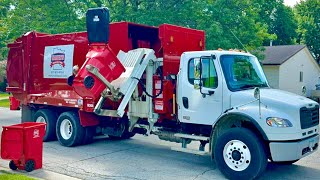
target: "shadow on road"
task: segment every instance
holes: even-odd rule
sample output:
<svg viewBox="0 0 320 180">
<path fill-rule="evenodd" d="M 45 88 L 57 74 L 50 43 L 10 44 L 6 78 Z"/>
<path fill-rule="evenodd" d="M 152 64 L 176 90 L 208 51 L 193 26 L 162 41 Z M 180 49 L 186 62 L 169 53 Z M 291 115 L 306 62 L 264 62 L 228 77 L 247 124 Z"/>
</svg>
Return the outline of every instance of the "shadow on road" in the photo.
<svg viewBox="0 0 320 180">
<path fill-rule="evenodd" d="M 291 179 L 289 180 L 296 179 L 300 179 L 298 180 L 305 179 L 320 179 L 320 170 L 307 166 L 301 165 L 300 166 L 299 161 L 295 164 L 289 165 L 280 165 L 273 163 L 269 162 L 266 170 L 260 178 L 261 180 L 270 179 L 274 180 L 275 179 Z"/>
</svg>

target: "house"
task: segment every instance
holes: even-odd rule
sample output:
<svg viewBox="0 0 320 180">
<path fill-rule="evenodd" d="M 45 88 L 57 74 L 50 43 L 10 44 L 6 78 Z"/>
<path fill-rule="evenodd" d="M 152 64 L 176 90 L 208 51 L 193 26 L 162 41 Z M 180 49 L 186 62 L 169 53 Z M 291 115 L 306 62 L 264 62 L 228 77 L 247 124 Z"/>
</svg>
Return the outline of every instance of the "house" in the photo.
<svg viewBox="0 0 320 180">
<path fill-rule="evenodd" d="M 303 95 L 310 97 L 311 95 L 311 91 L 316 89 L 315 85 L 319 83 L 320 72 L 320 68 L 318 63 L 317 63 L 308 49 L 305 45 L 283 45 L 281 46 L 273 46 L 265 47 L 265 58 L 262 62 L 264 71 L 267 77 L 269 84 L 272 88 L 275 88 L 291 92 L 296 94 Z M 306 94 L 302 94 L 302 88 L 304 85 L 306 88 Z"/>
<path fill-rule="evenodd" d="M 3 82 L 5 78 L 5 72 L 6 74 L 5 70 L 7 62 L 5 59 L 4 61 L 0 61 L 0 82 Z"/>
</svg>

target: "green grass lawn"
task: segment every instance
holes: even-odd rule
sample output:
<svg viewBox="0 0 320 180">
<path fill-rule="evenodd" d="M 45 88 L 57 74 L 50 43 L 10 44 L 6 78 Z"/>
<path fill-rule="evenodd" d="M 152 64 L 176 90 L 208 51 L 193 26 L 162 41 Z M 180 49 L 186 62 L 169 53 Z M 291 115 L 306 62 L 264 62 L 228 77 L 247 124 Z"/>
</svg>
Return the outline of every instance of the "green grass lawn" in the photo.
<svg viewBox="0 0 320 180">
<path fill-rule="evenodd" d="M 9 94 L 4 92 L 0 92 L 0 107 L 7 107 L 7 109 L 10 105 L 9 98 Z"/>
<path fill-rule="evenodd" d="M 9 94 L 8 93 L 0 92 L 0 98 L 7 97 L 9 97 Z"/>
<path fill-rule="evenodd" d="M 20 174 L 12 174 L 8 172 L 1 170 L 0 173 L 0 179 L 3 180 L 35 180 L 34 178 L 28 177 L 24 175 Z"/>
<path fill-rule="evenodd" d="M 3 99 L 1 100 L 0 101 L 0 107 L 4 107 L 8 108 L 10 105 L 9 99 Z M 0 177 L 0 179 L 1 179 L 1 178 Z"/>
</svg>

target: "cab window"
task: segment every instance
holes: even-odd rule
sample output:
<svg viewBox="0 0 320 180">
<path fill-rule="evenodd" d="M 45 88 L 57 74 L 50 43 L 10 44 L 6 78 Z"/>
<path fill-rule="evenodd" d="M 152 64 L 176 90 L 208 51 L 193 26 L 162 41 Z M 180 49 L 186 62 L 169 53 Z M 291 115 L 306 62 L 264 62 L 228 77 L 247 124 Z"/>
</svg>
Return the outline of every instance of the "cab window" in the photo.
<svg viewBox="0 0 320 180">
<path fill-rule="evenodd" d="M 203 87 L 210 88 L 217 88 L 218 84 L 218 80 L 216 70 L 212 59 L 210 58 L 202 58 L 201 62 L 202 70 L 201 76 L 202 82 L 201 82 Z M 200 60 L 200 58 L 193 58 L 189 60 L 188 65 L 188 80 L 190 84 L 194 85 L 194 81 L 200 79 L 194 78 L 198 76 L 194 74 L 198 72 L 196 72 L 194 71 L 195 67 L 195 60 Z"/>
</svg>

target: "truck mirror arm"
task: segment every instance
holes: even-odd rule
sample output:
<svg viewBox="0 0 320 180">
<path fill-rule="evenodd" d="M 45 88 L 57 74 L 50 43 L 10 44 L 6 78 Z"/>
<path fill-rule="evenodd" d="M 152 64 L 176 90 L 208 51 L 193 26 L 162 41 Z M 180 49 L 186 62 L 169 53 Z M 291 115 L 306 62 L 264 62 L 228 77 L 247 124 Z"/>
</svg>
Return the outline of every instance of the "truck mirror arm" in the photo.
<svg viewBox="0 0 320 180">
<path fill-rule="evenodd" d="M 201 93 L 203 98 L 205 98 L 208 94 L 210 96 L 214 94 L 215 92 L 216 91 L 210 90 L 208 90 L 208 93 L 204 93 L 202 90 L 202 85 L 200 82 L 200 93 Z"/>
</svg>

